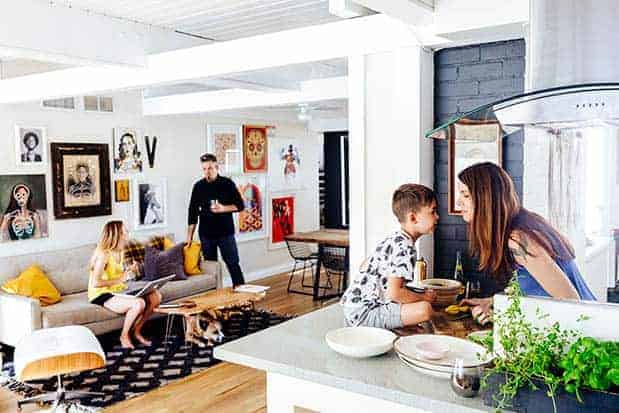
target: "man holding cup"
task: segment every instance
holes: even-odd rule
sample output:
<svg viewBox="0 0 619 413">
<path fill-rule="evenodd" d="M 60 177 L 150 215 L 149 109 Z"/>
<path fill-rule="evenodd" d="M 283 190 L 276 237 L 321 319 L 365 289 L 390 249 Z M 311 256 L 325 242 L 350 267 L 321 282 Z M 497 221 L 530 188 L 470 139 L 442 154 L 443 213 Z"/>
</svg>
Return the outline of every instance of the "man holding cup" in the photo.
<svg viewBox="0 0 619 413">
<path fill-rule="evenodd" d="M 191 245 L 198 220 L 200 221 L 198 233 L 201 243 L 203 256 L 205 260 L 217 261 L 218 248 L 232 278 L 233 286 L 245 284 L 243 273 L 239 264 L 239 257 L 235 237 L 235 229 L 232 214 L 244 210 L 244 202 L 234 182 L 230 179 L 219 175 L 216 155 L 207 153 L 200 157 L 204 177 L 194 184 L 189 205 L 188 216 L 187 244 Z"/>
</svg>

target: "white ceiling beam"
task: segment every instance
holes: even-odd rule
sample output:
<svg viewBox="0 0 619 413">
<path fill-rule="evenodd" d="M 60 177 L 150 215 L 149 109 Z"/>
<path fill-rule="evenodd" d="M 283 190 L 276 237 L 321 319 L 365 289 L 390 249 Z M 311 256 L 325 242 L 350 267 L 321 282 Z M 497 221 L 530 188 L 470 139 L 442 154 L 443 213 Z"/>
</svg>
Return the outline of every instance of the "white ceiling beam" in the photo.
<svg viewBox="0 0 619 413">
<path fill-rule="evenodd" d="M 276 92 L 300 90 L 299 82 L 290 81 L 273 76 L 271 79 L 261 79 L 258 81 L 253 81 L 249 79 L 236 79 L 232 76 L 230 77 L 226 77 L 210 78 L 200 82 L 205 85 L 226 89 L 229 88 L 235 88 L 271 92 Z"/>
<path fill-rule="evenodd" d="M 385 15 L 376 15 L 285 31 L 151 55 L 147 57 L 147 67 L 143 69 L 82 67 L 56 71 L 0 81 L 0 103 L 11 103 L 114 91 L 135 89 L 243 72 L 349 56 L 376 53 L 420 44 L 410 27 Z"/>
<path fill-rule="evenodd" d="M 367 8 L 399 20 L 416 27 L 428 25 L 432 23 L 433 15 L 433 11 L 428 5 L 423 2 L 413 2 L 409 0 L 352 0 L 357 4 Z"/>
<path fill-rule="evenodd" d="M 352 0 L 329 0 L 329 12 L 334 15 L 343 18 L 351 18 L 369 15 L 374 14 L 374 11 L 360 5 L 356 3 Z"/>
<path fill-rule="evenodd" d="M 4 7 L 0 16 L 0 55 L 74 65 L 92 65 L 142 67 L 146 66 L 146 53 L 153 49 L 152 42 L 179 44 L 179 40 L 187 40 L 187 36 L 181 35 L 170 30 L 166 30 L 91 13 L 78 9 L 41 1 L 29 0 L 20 0 Z M 192 38 L 188 45 L 185 41 L 185 46 L 198 44 Z"/>
<path fill-rule="evenodd" d="M 155 115 L 171 115 L 201 113 L 225 110 L 270 106 L 277 106 L 337 99 L 346 99 L 348 95 L 347 90 L 347 77 L 335 77 L 301 82 L 301 90 L 297 91 L 278 93 L 272 93 L 242 89 L 229 89 L 218 91 L 204 92 L 149 98 L 143 100 L 143 112 L 144 116 Z"/>
</svg>

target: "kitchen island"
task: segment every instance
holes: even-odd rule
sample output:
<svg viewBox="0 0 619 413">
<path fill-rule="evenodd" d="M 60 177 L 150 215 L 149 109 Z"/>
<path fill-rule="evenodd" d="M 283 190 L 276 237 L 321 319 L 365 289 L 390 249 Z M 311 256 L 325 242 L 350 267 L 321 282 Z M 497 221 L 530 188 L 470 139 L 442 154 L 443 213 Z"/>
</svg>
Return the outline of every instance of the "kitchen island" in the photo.
<svg viewBox="0 0 619 413">
<path fill-rule="evenodd" d="M 214 356 L 221 360 L 265 371 L 267 375 L 267 408 L 270 413 L 294 413 L 296 407 L 322 412 L 388 412 L 392 413 L 411 412 L 483 412 L 494 410 L 484 405 L 479 397 L 468 399 L 455 395 L 451 389 L 448 380 L 427 376 L 403 364 L 393 351 L 378 357 L 363 359 L 348 358 L 331 350 L 326 343 L 324 337 L 329 330 L 344 327 L 341 306 L 335 304 L 215 348 Z"/>
</svg>

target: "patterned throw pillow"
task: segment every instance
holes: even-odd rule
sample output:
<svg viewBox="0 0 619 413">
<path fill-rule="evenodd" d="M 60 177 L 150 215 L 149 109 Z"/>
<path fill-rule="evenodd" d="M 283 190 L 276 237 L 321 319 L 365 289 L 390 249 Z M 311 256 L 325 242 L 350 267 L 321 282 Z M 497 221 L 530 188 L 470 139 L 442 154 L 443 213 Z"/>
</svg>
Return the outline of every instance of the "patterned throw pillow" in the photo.
<svg viewBox="0 0 619 413">
<path fill-rule="evenodd" d="M 165 237 L 163 236 L 154 236 L 149 239 L 148 244 L 150 246 L 157 249 L 157 250 L 162 251 L 164 250 L 165 242 Z"/>
</svg>

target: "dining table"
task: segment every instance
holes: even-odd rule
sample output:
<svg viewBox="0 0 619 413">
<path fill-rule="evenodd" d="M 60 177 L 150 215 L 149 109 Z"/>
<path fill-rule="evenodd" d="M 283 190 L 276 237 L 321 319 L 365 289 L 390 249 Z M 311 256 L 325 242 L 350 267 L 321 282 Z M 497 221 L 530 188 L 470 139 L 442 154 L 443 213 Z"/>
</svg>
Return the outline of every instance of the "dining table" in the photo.
<svg viewBox="0 0 619 413">
<path fill-rule="evenodd" d="M 341 296 L 347 285 L 349 256 L 349 231 L 346 229 L 321 229 L 317 230 L 304 232 L 296 232 L 285 236 L 286 240 L 290 241 L 310 243 L 318 245 L 318 258 L 316 266 L 315 274 L 313 278 L 312 293 L 313 301 L 332 298 Z M 344 249 L 344 258 L 346 265 L 346 273 L 343 275 L 344 279 L 342 291 L 338 291 L 330 294 L 320 294 L 320 282 L 322 258 L 324 255 L 325 247 L 339 247 Z"/>
</svg>

